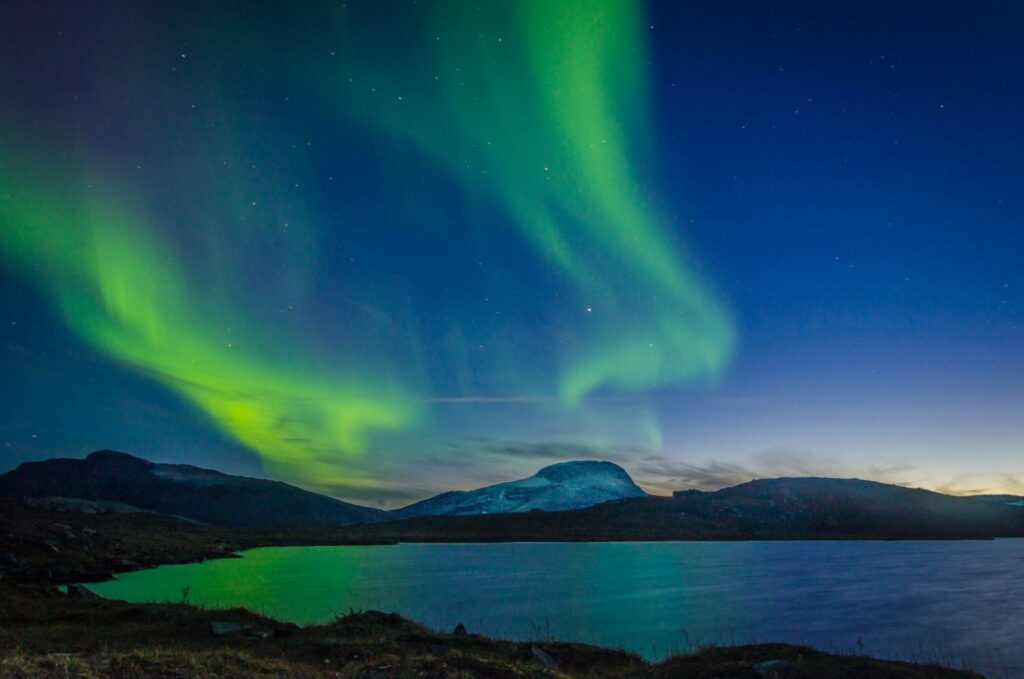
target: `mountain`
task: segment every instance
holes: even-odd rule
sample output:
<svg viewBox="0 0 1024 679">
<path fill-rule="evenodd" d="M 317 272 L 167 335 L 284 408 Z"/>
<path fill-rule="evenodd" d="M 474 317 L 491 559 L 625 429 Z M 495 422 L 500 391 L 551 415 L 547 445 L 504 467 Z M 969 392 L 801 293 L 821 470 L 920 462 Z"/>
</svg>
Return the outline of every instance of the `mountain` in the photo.
<svg viewBox="0 0 1024 679">
<path fill-rule="evenodd" d="M 26 462 L 0 477 L 0 494 L 24 497 L 64 497 L 126 504 L 146 510 L 175 515 L 215 525 L 252 528 L 331 527 L 358 522 L 379 520 L 387 514 L 381 510 L 354 505 L 279 482 L 230 475 L 189 465 L 154 463 L 128 454 L 105 450 L 92 453 L 84 459 L 54 459 L 38 462 Z"/>
<path fill-rule="evenodd" d="M 536 510 L 551 512 L 583 508 L 610 501 L 646 496 L 645 492 L 636 485 L 626 471 L 614 463 L 603 461 L 571 461 L 545 467 L 529 478 L 489 486 L 470 491 L 450 491 L 390 512 L 391 516 L 398 518 L 421 516 L 492 514 L 525 512 Z"/>
<path fill-rule="evenodd" d="M 984 502 L 1009 505 L 1014 506 L 1024 507 L 1024 496 L 1006 495 L 993 495 L 978 495 L 968 496 L 972 499 Z"/>
<path fill-rule="evenodd" d="M 278 482 L 234 476 L 188 465 L 157 464 L 123 453 L 101 450 L 83 459 L 58 459 L 26 463 L 0 477 L 0 494 L 30 498 L 74 498 L 108 506 L 125 505 L 222 526 L 253 528 L 339 528 L 335 536 L 354 541 L 677 540 L 814 539 L 940 539 L 1024 537 L 1024 508 L 1019 497 L 956 497 L 929 491 L 854 479 L 806 478 L 763 479 L 711 492 L 679 491 L 671 497 L 647 496 L 618 465 L 607 462 L 569 462 L 548 466 L 529 478 L 469 491 L 449 492 L 390 513 L 347 503 Z"/>
<path fill-rule="evenodd" d="M 1024 508 L 856 479 L 804 478 L 780 478 L 758 480 L 712 492 L 680 491 L 671 497 L 651 496 L 627 499 L 582 509 L 550 513 L 530 512 L 498 515 L 414 517 L 372 525 L 350 526 L 342 529 L 350 539 L 400 541 L 589 541 L 612 540 L 740 540 L 763 539 L 982 539 L 998 537 L 1024 537 Z"/>
</svg>

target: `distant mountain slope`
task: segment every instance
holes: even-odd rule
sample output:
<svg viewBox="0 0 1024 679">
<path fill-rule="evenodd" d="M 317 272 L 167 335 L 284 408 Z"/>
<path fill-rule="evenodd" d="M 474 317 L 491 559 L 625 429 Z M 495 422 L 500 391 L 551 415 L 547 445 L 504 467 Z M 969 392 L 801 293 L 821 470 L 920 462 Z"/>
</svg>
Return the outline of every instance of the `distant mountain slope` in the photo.
<svg viewBox="0 0 1024 679">
<path fill-rule="evenodd" d="M 602 504 L 585 509 L 543 514 L 534 512 L 501 515 L 416 517 L 372 525 L 343 528 L 351 539 L 418 541 L 689 540 L 802 539 L 952 539 L 1006 537 L 1024 537 L 1024 508 L 855 479 L 782 478 L 759 480 L 713 492 L 685 491 L 670 497 L 649 496 Z"/>
<path fill-rule="evenodd" d="M 968 496 L 972 499 L 985 502 L 1009 505 L 1014 506 L 1024 507 L 1024 496 L 1007 495 L 978 495 Z"/>
<path fill-rule="evenodd" d="M 533 510 L 556 511 L 582 508 L 614 500 L 646 496 L 645 492 L 636 485 L 626 471 L 614 463 L 603 461 L 571 461 L 545 467 L 529 478 L 493 485 L 470 491 L 453 491 L 441 494 L 391 512 L 392 516 L 401 518 L 416 516 L 490 514 L 524 512 Z"/>
<path fill-rule="evenodd" d="M 216 525 L 238 527 L 330 527 L 364 521 L 379 520 L 387 514 L 380 510 L 350 504 L 279 482 L 229 475 L 188 465 L 156 464 L 128 454 L 111 451 L 97 451 L 83 459 L 53 459 L 40 462 L 27 462 L 0 477 L 0 494 L 28 497 L 44 497 L 53 496 L 123 503 L 147 510 L 176 515 Z"/>
<path fill-rule="evenodd" d="M 756 480 L 689 500 L 695 511 L 715 518 L 724 516 L 723 507 L 729 507 L 736 517 L 735 522 L 749 532 L 767 531 L 772 532 L 873 534 L 880 537 L 942 537 L 949 534 L 958 534 L 963 537 L 986 537 L 1024 535 L 1024 512 L 1005 506 L 980 504 L 968 498 L 948 495 L 926 490 L 862 480 L 805 477 Z"/>
</svg>

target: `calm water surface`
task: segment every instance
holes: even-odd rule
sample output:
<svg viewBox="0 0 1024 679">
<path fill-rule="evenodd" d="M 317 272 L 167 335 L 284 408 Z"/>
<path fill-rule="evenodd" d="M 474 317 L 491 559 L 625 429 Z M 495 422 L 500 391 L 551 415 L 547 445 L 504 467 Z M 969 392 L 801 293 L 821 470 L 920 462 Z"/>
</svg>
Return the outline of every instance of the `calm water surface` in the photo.
<svg viewBox="0 0 1024 679">
<path fill-rule="evenodd" d="M 733 643 L 770 640 L 804 643 L 828 650 L 866 653 L 884 657 L 965 663 L 994 677 L 1024 677 L 1024 539 L 970 542 L 830 542 L 406 544 L 396 546 L 263 548 L 246 551 L 243 558 L 164 567 L 129 574 L 94 587 L 104 596 L 135 601 L 181 601 L 183 587 L 190 587 L 189 601 L 205 605 L 248 607 L 270 616 L 303 624 L 324 622 L 353 608 L 397 612 L 444 631 L 462 621 L 470 631 L 513 639 L 551 637 L 626 648 L 653 659 L 703 643 Z"/>
</svg>

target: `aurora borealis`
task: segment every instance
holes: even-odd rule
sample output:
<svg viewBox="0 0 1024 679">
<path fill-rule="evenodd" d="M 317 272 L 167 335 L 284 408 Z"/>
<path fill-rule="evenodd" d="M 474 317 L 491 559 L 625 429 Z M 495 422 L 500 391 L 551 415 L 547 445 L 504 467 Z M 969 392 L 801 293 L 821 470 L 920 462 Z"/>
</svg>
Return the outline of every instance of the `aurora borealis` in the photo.
<svg viewBox="0 0 1024 679">
<path fill-rule="evenodd" d="M 850 5 L 827 17 L 810 6 L 781 10 L 614 0 L 522 0 L 514 2 L 346 2 L 287 9 L 236 2 L 202 5 L 100 3 L 95 9 L 17 3 L 0 10 L 0 279 L 3 283 L 4 464 L 113 446 L 158 459 L 266 475 L 361 502 L 399 503 L 434 492 L 528 474 L 547 461 L 580 457 L 614 458 L 650 488 L 708 487 L 773 473 L 855 475 L 957 491 L 1022 492 L 1024 428 L 1022 365 L 1019 173 L 1011 171 L 1019 101 L 1005 98 L 1022 59 L 1004 33 L 1020 11 L 1005 7 L 986 16 L 951 7 L 908 38 L 897 30 L 914 6 L 892 8 L 894 21 L 875 28 L 869 8 Z M 970 54 L 939 50 L 954 23 L 973 38 Z"/>
<path fill-rule="evenodd" d="M 337 453 L 354 454 L 365 449 L 368 429 L 404 426 L 415 416 L 412 407 L 393 388 L 370 388 L 356 375 L 327 379 L 313 371 L 297 369 L 283 359 L 235 350 L 227 329 L 210 322 L 212 316 L 224 320 L 226 313 L 215 309 L 204 315 L 196 307 L 202 292 L 181 273 L 141 213 L 125 210 L 129 200 L 89 187 L 77 195 L 72 184 L 55 193 L 21 189 L 12 178 L 5 208 L 4 252 L 10 259 L 35 272 L 40 284 L 53 298 L 69 328 L 81 339 L 147 377 L 165 384 L 207 414 L 223 431 L 263 457 L 268 462 L 309 482 L 330 482 L 340 475 L 350 486 L 363 482 L 362 475 L 341 460 L 330 461 Z M 20 180 L 32 175 L 19 167 Z M 377 373 L 375 384 L 384 383 L 384 375 Z"/>
<path fill-rule="evenodd" d="M 647 139 L 646 45 L 640 5 L 632 2 L 537 2 L 499 3 L 483 11 L 465 3 L 439 3 L 412 17 L 413 35 L 401 35 L 402 44 L 415 44 L 431 57 L 413 66 L 395 64 L 394 52 L 359 41 L 346 56 L 347 72 L 361 74 L 341 80 L 341 110 L 360 110 L 368 123 L 415 145 L 471 189 L 486 192 L 508 215 L 539 255 L 565 278 L 583 325 L 567 324 L 559 345 L 558 392 L 569 404 L 578 404 L 587 394 L 608 384 L 630 390 L 720 373 L 731 351 L 732 333 L 728 318 L 714 297 L 679 258 L 650 199 L 640 188 L 633 172 L 636 137 Z M 346 33 L 360 35 L 358 18 Z"/>
</svg>

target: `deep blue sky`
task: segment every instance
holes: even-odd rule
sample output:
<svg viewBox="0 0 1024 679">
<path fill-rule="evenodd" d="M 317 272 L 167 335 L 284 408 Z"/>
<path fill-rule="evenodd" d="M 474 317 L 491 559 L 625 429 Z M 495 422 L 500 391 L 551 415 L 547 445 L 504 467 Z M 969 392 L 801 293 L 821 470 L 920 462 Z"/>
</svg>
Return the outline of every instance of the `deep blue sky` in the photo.
<svg viewBox="0 0 1024 679">
<path fill-rule="evenodd" d="M 52 455 L 80 456 L 102 446 L 239 473 L 272 475 L 365 502 L 399 503 L 438 490 L 506 479 L 563 458 L 614 458 L 651 490 L 719 486 L 761 475 L 806 474 L 858 476 L 954 491 L 1024 492 L 1024 175 L 1018 167 L 1024 139 L 1023 6 L 1009 2 L 649 3 L 642 6 L 646 117 L 637 130 L 623 114 L 621 135 L 646 149 L 628 175 L 659 204 L 668 245 L 703 280 L 734 327 L 736 345 L 718 376 L 667 380 L 656 387 L 599 389 L 585 412 L 563 406 L 545 374 L 556 369 L 555 348 L 570 331 L 585 335 L 587 325 L 556 322 L 572 310 L 560 279 L 505 222 L 513 221 L 496 203 L 399 133 L 376 131 L 345 103 L 320 96 L 310 54 L 326 55 L 335 39 L 319 10 L 227 5 L 223 10 L 102 3 L 93 11 L 25 2 L 0 9 L 0 150 L 44 167 L 43 175 L 116 176 L 117 192 L 145 205 L 175 249 L 168 256 L 201 285 L 205 312 L 229 309 L 257 329 L 280 325 L 289 347 L 341 366 L 391 365 L 396 373 L 422 371 L 415 397 L 427 405 L 418 424 L 373 437 L 352 465 L 370 470 L 375 484 L 364 490 L 263 466 L 259 454 L 151 374 L 80 339 L 53 303 L 51 288 L 13 258 L 0 257 L 0 469 Z M 394 38 L 417 32 L 420 10 L 403 3 L 349 3 L 361 11 L 352 24 L 382 46 L 338 71 L 368 77 L 377 52 L 394 52 L 380 72 L 423 56 Z M 308 238 L 285 249 L 272 237 L 239 247 L 227 219 L 281 221 L 290 215 L 310 225 Z M 270 316 L 263 305 L 285 308 L 293 285 L 306 296 L 295 316 Z M 226 179 L 210 171 L 229 162 L 254 170 Z M 254 211 L 243 215 L 225 202 L 253 196 Z M 280 273 L 279 258 L 305 273 L 302 283 Z M 611 273 L 618 286 L 629 289 L 636 279 Z M 3 229 L 22 228 L 4 213 Z M 17 184 L 17 170 L 0 178 Z"/>
</svg>

